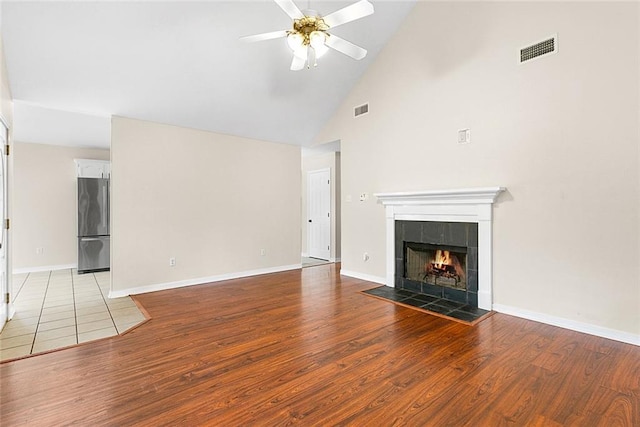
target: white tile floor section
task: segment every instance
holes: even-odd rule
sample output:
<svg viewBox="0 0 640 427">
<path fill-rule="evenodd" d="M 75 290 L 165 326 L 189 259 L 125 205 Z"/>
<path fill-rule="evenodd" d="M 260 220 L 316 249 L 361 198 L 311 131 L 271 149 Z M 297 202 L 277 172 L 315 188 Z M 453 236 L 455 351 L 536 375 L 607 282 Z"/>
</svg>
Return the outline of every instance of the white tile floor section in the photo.
<svg viewBox="0 0 640 427">
<path fill-rule="evenodd" d="M 330 261 L 313 258 L 306 257 L 302 257 L 301 260 L 302 268 L 307 267 L 326 264 L 330 263 Z"/>
<path fill-rule="evenodd" d="M 145 317 L 130 297 L 108 299 L 110 272 L 89 273 L 78 275 L 76 270 L 66 269 L 53 271 L 13 275 L 13 287 L 16 296 L 14 300 L 16 312 L 12 320 L 8 322 L 0 335 L 0 360 L 6 360 L 55 349 L 106 337 L 118 335 L 144 321 Z"/>
</svg>

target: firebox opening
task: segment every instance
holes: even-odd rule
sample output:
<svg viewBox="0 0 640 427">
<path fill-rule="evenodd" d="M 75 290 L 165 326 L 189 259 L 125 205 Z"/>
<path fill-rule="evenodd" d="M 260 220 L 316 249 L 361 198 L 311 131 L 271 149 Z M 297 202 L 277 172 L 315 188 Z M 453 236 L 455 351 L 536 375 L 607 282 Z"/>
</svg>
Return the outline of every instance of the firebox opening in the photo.
<svg viewBox="0 0 640 427">
<path fill-rule="evenodd" d="M 438 245 L 410 242 L 404 242 L 404 258 L 405 262 L 404 269 L 404 278 L 409 280 L 447 287 L 460 290 L 467 290 L 467 248 L 463 247 Z"/>
</svg>

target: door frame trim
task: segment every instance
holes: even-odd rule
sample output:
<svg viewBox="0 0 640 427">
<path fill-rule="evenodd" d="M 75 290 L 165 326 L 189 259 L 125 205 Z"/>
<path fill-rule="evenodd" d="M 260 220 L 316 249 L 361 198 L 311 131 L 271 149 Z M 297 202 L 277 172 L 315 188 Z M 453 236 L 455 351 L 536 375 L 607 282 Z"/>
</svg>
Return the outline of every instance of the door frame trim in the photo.
<svg viewBox="0 0 640 427">
<path fill-rule="evenodd" d="M 12 319 L 15 313 L 15 307 L 13 302 L 12 275 L 11 265 L 10 261 L 11 257 L 11 236 L 10 229 L 6 229 L 4 224 L 2 224 L 2 232 L 6 232 L 4 241 L 5 247 L 5 258 L 4 263 L 5 265 L 6 291 L 9 296 L 9 301 L 7 304 L 7 318 L 3 320 L 3 324 L 0 329 L 4 327 L 7 322 Z M 6 160 L 6 166 L 4 170 L 5 175 L 4 180 L 5 192 L 4 203 L 5 205 L 1 208 L 5 211 L 3 216 L 9 218 L 10 208 L 10 195 L 11 189 L 10 182 L 11 168 L 9 159 L 5 152 L 4 146 L 2 148 L 0 162 Z M 11 127 L 7 119 L 0 112 L 0 123 L 6 128 L 5 145 L 11 146 Z M 2 294 L 2 300 L 6 297 Z"/>
</svg>

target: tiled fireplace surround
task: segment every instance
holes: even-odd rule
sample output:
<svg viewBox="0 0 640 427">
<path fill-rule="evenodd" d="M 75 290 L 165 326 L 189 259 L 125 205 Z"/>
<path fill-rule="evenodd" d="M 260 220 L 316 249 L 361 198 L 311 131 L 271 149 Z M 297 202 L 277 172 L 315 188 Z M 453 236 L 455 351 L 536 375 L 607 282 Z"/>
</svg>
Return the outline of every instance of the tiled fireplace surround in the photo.
<svg viewBox="0 0 640 427">
<path fill-rule="evenodd" d="M 468 259 L 475 255 L 477 249 L 477 294 L 473 293 L 476 285 L 469 280 L 468 286 L 473 304 L 477 296 L 477 307 L 486 310 L 492 310 L 492 205 L 497 197 L 506 188 L 500 187 L 479 188 L 392 193 L 379 193 L 375 195 L 386 208 L 386 272 L 385 285 L 392 287 L 396 287 L 396 267 L 403 267 L 396 260 L 402 258 L 402 242 L 396 243 L 396 233 L 408 231 L 415 239 L 418 227 L 422 243 L 429 243 L 467 247 Z M 442 239 L 453 239 L 439 242 L 435 241 L 424 241 L 423 237 L 429 235 L 432 231 Z M 411 221 L 423 223 L 413 227 L 407 222 Z M 462 235 L 464 231 L 466 244 L 462 245 Z M 477 224 L 477 247 L 475 238 L 475 230 Z M 398 270 L 398 276 L 402 277 L 402 270 Z M 458 225 L 453 223 L 464 223 Z"/>
<path fill-rule="evenodd" d="M 464 303 L 478 308 L 478 223 L 422 221 L 403 221 L 395 220 L 395 288 L 402 289 L 447 299 L 453 301 Z M 450 287 L 434 285 L 405 278 L 403 274 L 405 267 L 405 243 L 422 243 L 442 247 L 458 247 L 466 252 L 466 290 L 454 289 Z"/>
</svg>

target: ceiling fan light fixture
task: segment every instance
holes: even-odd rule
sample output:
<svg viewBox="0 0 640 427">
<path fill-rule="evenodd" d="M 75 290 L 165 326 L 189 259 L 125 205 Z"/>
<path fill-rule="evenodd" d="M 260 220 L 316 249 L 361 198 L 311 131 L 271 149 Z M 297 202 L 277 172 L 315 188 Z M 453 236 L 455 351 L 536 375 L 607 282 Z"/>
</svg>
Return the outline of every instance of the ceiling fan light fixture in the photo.
<svg viewBox="0 0 640 427">
<path fill-rule="evenodd" d="M 309 38 L 310 40 L 310 44 L 315 48 L 317 48 L 319 44 L 320 45 L 324 45 L 325 39 L 326 37 L 324 32 L 320 31 L 312 31 Z"/>
<path fill-rule="evenodd" d="M 287 37 L 287 42 L 292 51 L 296 52 L 298 50 L 304 45 L 304 39 L 303 35 L 297 32 L 290 32 Z"/>
<path fill-rule="evenodd" d="M 321 31 L 314 31 L 310 34 L 309 41 L 310 39 L 310 44 L 314 49 L 316 53 L 316 59 L 322 56 L 328 51 L 328 47 L 324 44 L 327 36 L 325 32 Z"/>
</svg>

